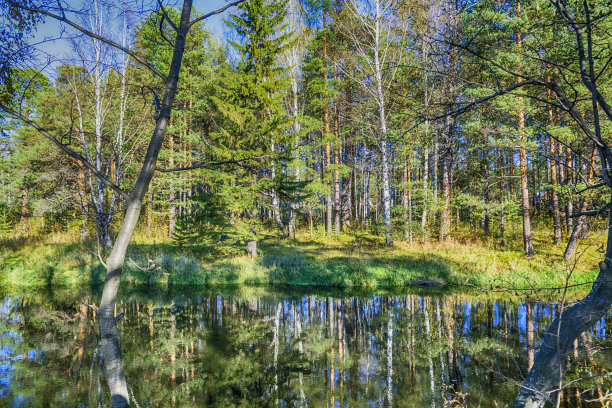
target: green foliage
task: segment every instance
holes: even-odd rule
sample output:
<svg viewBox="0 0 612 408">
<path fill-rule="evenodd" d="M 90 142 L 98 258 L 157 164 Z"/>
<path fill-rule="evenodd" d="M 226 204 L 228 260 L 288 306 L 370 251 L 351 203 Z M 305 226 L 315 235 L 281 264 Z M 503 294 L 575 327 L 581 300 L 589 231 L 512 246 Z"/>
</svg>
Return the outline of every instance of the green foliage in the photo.
<svg viewBox="0 0 612 408">
<path fill-rule="evenodd" d="M 225 195 L 209 193 L 193 197 L 186 215 L 180 218 L 178 223 L 174 232 L 174 239 L 180 245 L 200 243 L 205 243 L 209 244 L 213 242 L 219 241 L 221 237 L 229 233 L 233 226 L 227 219 L 228 204 L 224 201 Z"/>
<path fill-rule="evenodd" d="M 0 2 L 0 103 L 7 104 L 14 100 L 15 97 L 20 98 L 17 94 L 22 83 L 19 80 L 21 71 L 17 68 L 28 56 L 28 39 L 38 23 L 43 21 L 43 15 L 24 9 L 33 5 L 30 0 L 4 0 Z"/>
</svg>

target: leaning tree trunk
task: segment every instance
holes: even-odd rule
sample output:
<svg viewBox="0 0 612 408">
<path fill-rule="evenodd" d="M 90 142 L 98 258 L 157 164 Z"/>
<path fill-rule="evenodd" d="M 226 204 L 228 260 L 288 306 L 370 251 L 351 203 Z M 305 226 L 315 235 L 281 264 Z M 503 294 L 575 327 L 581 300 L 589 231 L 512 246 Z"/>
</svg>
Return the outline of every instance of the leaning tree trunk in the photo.
<svg viewBox="0 0 612 408">
<path fill-rule="evenodd" d="M 606 251 L 604 260 L 599 265 L 599 274 L 589 294 L 582 300 L 566 310 L 561 310 L 547 331 L 542 341 L 542 345 L 535 359 L 533 368 L 530 372 L 514 403 L 514 408 L 541 408 L 553 392 L 558 392 L 565 369 L 566 358 L 572 351 L 574 342 L 584 331 L 588 330 L 609 312 L 612 301 L 612 210 L 609 214 Z M 574 105 L 574 101 L 570 101 L 558 86 L 552 88 L 576 121 L 581 124 L 582 129 L 595 144 L 600 156 L 602 177 L 607 187 L 612 187 L 609 164 L 612 160 L 612 153 L 609 146 L 602 137 L 599 119 L 599 109 L 602 108 L 608 118 L 612 122 L 612 108 L 597 88 L 592 45 L 591 26 L 588 4 L 584 2 L 586 24 L 579 23 L 561 0 L 551 0 L 558 13 L 575 33 L 582 81 L 591 94 L 593 126 L 593 131 L 586 125 L 584 119 Z M 586 30 L 586 51 L 583 30 Z M 607 206 L 612 205 L 612 198 Z"/>
<path fill-rule="evenodd" d="M 100 320 L 101 349 L 110 391 L 113 407 L 120 407 L 129 406 L 129 400 L 125 375 L 121 361 L 114 312 L 122 271 L 128 246 L 135 229 L 149 185 L 154 174 L 158 157 L 167 128 L 177 87 L 188 28 L 192 4 L 191 0 L 184 0 L 179 27 L 176 37 L 170 71 L 166 81 L 164 94 L 158 118 L 146 154 L 143 165 L 133 190 L 129 198 L 121 227 L 112 250 L 106 262 L 107 272 L 99 308 Z"/>
<path fill-rule="evenodd" d="M 608 239 L 605 260 L 599 263 L 600 273 L 589 295 L 576 304 L 558 314 L 544 336 L 540 350 L 537 354 L 532 369 L 526 379 L 514 403 L 513 408 L 539 408 L 543 406 L 553 393 L 559 391 L 560 384 L 565 370 L 566 357 L 572 352 L 575 339 L 598 322 L 609 310 L 612 298 L 612 210 L 608 222 Z"/>
</svg>

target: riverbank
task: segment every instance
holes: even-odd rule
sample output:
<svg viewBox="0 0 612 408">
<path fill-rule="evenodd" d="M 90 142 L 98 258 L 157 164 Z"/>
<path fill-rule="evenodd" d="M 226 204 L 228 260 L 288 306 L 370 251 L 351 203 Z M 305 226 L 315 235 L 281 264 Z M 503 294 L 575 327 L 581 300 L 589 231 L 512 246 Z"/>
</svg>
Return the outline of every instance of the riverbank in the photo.
<svg viewBox="0 0 612 408">
<path fill-rule="evenodd" d="M 518 248 L 502 249 L 485 242 L 414 243 L 396 242 L 394 248 L 385 248 L 377 236 L 355 234 L 329 240 L 321 237 L 311 241 L 307 235 L 284 240 L 271 236 L 264 237 L 259 244 L 260 255 L 255 261 L 242 254 L 242 248 L 229 246 L 178 246 L 168 242 L 146 244 L 137 240 L 130 248 L 123 279 L 126 284 L 168 287 L 187 285 L 277 285 L 322 286 L 344 288 L 397 288 L 411 285 L 422 286 L 463 286 L 483 288 L 535 288 L 563 286 L 569 274 L 569 285 L 588 285 L 597 275 L 596 267 L 600 257 L 594 245 L 582 250 L 582 254 L 575 265 L 568 265 L 561 261 L 562 247 L 551 245 L 536 241 L 536 255 L 530 259 L 526 258 Z M 41 287 L 46 286 L 68 287 L 99 284 L 103 281 L 104 269 L 97 259 L 95 246 L 91 244 L 80 244 L 39 240 L 4 241 L 0 253 L 0 285 L 8 287 L 23 286 Z"/>
</svg>

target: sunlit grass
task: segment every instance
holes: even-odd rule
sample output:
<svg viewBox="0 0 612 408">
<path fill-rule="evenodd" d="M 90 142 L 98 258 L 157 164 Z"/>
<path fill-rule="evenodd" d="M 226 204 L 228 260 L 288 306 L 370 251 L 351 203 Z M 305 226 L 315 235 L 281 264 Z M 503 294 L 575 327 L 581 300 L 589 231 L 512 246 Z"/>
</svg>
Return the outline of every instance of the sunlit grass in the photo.
<svg viewBox="0 0 612 408">
<path fill-rule="evenodd" d="M 127 284 L 156 286 L 207 285 L 238 285 L 283 284 L 303 286 L 378 288 L 396 288 L 414 284 L 472 286 L 484 288 L 533 288 L 562 286 L 571 272 L 570 284 L 574 285 L 591 282 L 596 276 L 598 263 L 602 256 L 600 249 L 605 238 L 599 234 L 593 233 L 579 245 L 577 261 L 568 266 L 562 259 L 564 245 L 553 245 L 550 234 L 536 232 L 534 236 L 535 254 L 530 260 L 523 255 L 520 230 L 508 231 L 508 246 L 502 248 L 497 238 L 467 229 L 456 230 L 452 239 L 443 243 L 430 239 L 425 243 L 416 233 L 412 245 L 396 237 L 394 248 L 384 248 L 382 236 L 357 231 L 329 239 L 318 232 L 311 241 L 308 232 L 302 232 L 294 239 L 279 239 L 273 231 L 263 236 L 259 244 L 260 256 L 254 261 L 245 256 L 242 246 L 204 245 L 177 246 L 160 229 L 149 242 L 142 231 L 135 238 L 129 250 L 123 279 Z M 79 286 L 103 282 L 104 271 L 95 254 L 98 248 L 93 244 L 75 244 L 76 238 L 69 233 L 45 238 L 25 237 L 4 240 L 0 252 L 0 284 L 6 286 Z"/>
</svg>

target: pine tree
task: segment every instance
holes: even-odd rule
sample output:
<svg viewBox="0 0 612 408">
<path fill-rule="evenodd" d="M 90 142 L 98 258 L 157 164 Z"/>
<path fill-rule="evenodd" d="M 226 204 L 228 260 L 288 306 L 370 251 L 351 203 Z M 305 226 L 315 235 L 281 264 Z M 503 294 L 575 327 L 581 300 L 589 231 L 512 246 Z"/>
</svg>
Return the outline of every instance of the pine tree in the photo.
<svg viewBox="0 0 612 408">
<path fill-rule="evenodd" d="M 275 34 L 283 31 L 286 2 L 268 2 L 261 0 L 254 0 L 240 4 L 238 15 L 233 13 L 225 23 L 236 32 L 237 40 L 230 42 L 241 58 L 235 67 L 225 66 L 220 69 L 218 83 L 215 87 L 215 94 L 211 99 L 218 122 L 218 128 L 210 133 L 205 155 L 209 162 L 229 162 L 221 168 L 202 170 L 202 177 L 210 188 L 210 193 L 219 197 L 206 196 L 206 200 L 224 204 L 227 222 L 222 229 L 233 241 L 244 240 L 253 243 L 267 213 L 281 231 L 284 237 L 288 236 L 286 211 L 289 203 L 299 201 L 304 183 L 296 181 L 287 169 L 293 138 L 290 131 L 294 121 L 285 111 L 282 99 L 288 90 L 289 84 L 283 70 L 278 63 L 278 57 L 289 44 L 289 33 Z M 195 223 L 203 222 L 207 215 L 203 214 Z"/>
</svg>

